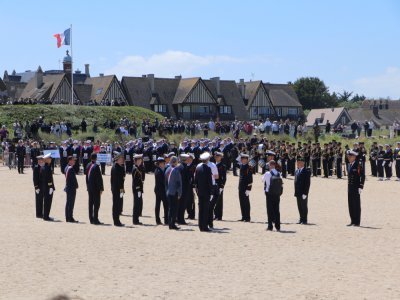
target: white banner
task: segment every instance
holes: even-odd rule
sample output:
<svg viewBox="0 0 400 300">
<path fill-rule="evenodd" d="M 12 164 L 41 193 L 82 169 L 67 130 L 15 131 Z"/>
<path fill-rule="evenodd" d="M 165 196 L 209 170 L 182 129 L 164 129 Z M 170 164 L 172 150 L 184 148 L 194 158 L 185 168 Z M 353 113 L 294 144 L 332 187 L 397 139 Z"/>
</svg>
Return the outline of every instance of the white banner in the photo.
<svg viewBox="0 0 400 300">
<path fill-rule="evenodd" d="M 98 153 L 97 156 L 97 162 L 100 163 L 111 163 L 111 154 L 102 153 Z"/>
<path fill-rule="evenodd" d="M 49 149 L 47 150 L 43 150 L 43 154 L 46 155 L 50 153 L 52 158 L 60 158 L 60 154 L 58 149 Z"/>
</svg>

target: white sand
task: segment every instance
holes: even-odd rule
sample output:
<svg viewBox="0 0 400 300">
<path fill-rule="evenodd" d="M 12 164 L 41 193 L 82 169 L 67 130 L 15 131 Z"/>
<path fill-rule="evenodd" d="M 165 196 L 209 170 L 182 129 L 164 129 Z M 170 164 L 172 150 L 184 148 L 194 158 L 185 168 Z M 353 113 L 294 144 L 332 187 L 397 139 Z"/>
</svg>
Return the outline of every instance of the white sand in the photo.
<svg viewBox="0 0 400 300">
<path fill-rule="evenodd" d="M 196 222 L 178 232 L 170 231 L 165 226 L 155 226 L 154 212 L 153 175 L 147 175 L 144 197 L 144 216 L 141 220 L 147 225 L 130 228 L 117 228 L 113 226 L 96 226 L 88 224 L 87 197 L 83 176 L 79 176 L 79 189 L 74 217 L 85 224 L 64 223 L 64 176 L 55 175 L 56 190 L 51 215 L 62 222 L 50 223 L 35 218 L 32 174 L 29 169 L 25 176 L 1 167 L 0 172 L 1 191 L 0 212 L 0 299 L 47 299 L 58 294 L 66 294 L 72 298 L 85 299 L 183 298 L 244 299 L 400 299 L 400 182 L 379 182 L 369 176 L 362 198 L 362 224 L 365 228 L 345 227 L 349 221 L 347 207 L 347 180 L 313 178 L 309 206 L 309 222 L 316 225 L 304 226 L 295 224 L 298 219 L 296 202 L 293 196 L 293 180 L 285 180 L 285 188 L 281 203 L 282 233 L 265 231 L 266 210 L 260 175 L 256 176 L 251 198 L 252 224 L 236 222 L 240 217 L 236 177 L 229 175 L 225 195 L 224 222 L 214 222 L 220 233 L 200 233 Z M 106 190 L 102 198 L 99 220 L 112 225 L 110 176 L 104 176 Z M 131 176 L 126 179 L 127 198 L 125 197 L 124 212 L 131 214 L 132 207 Z M 122 216 L 122 222 L 131 226 L 131 218 Z"/>
</svg>

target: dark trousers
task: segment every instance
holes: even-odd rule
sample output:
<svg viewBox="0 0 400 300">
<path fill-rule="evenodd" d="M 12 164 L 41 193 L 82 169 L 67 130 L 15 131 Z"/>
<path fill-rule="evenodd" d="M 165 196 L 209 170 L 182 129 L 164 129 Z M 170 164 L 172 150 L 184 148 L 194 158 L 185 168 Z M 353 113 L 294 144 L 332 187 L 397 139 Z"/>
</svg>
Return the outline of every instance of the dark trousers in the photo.
<svg viewBox="0 0 400 300">
<path fill-rule="evenodd" d="M 384 167 L 386 178 L 391 178 L 392 176 L 392 167 L 388 165 L 392 163 L 389 161 L 385 161 L 385 165 Z"/>
<path fill-rule="evenodd" d="M 318 159 L 313 159 L 312 162 L 312 172 L 314 177 L 318 176 Z"/>
<path fill-rule="evenodd" d="M 116 225 L 121 224 L 120 219 L 121 207 L 122 203 L 122 199 L 120 196 L 120 192 L 115 191 L 117 192 L 112 192 L 113 201 L 112 210 L 112 214 L 114 225 Z"/>
<path fill-rule="evenodd" d="M 142 193 L 139 191 L 134 191 L 133 193 L 134 197 L 133 206 L 133 223 L 139 223 L 139 217 L 141 216 L 143 204 Z M 139 193 L 141 193 L 140 197 L 139 198 Z"/>
<path fill-rule="evenodd" d="M 377 170 L 378 176 L 379 178 L 383 178 L 384 176 L 384 169 L 382 165 L 383 164 L 383 160 L 378 160 L 377 163 Z"/>
<path fill-rule="evenodd" d="M 360 195 L 358 189 L 350 189 L 349 187 L 348 192 L 348 204 L 350 217 L 351 221 L 351 224 L 360 225 L 361 211 Z"/>
<path fill-rule="evenodd" d="M 279 207 L 280 203 L 280 197 L 278 196 L 274 196 L 270 194 L 266 193 L 266 204 L 267 208 L 268 224 L 268 229 L 272 229 L 273 228 L 273 224 L 275 224 L 275 228 L 280 231 L 280 211 Z"/>
<path fill-rule="evenodd" d="M 302 222 L 307 222 L 308 210 L 308 195 L 305 200 L 304 198 L 303 200 L 302 196 L 297 196 L 297 205 L 299 213 L 300 218 L 299 221 Z"/>
<path fill-rule="evenodd" d="M 218 220 L 222 220 L 223 212 L 223 192 L 224 191 L 220 192 L 218 197 L 216 203 L 214 211 L 215 217 Z"/>
<path fill-rule="evenodd" d="M 185 223 L 185 213 L 187 205 L 188 199 L 188 191 L 184 191 L 184 192 L 178 202 L 177 216 L 177 220 L 178 224 L 182 224 Z"/>
<path fill-rule="evenodd" d="M 23 173 L 24 167 L 24 157 L 22 157 L 18 156 L 18 173 Z"/>
<path fill-rule="evenodd" d="M 156 194 L 155 213 L 156 222 L 157 222 L 161 221 L 160 217 L 160 213 L 161 203 L 163 204 L 164 218 L 164 224 L 168 224 L 169 223 L 168 218 L 168 202 L 166 198 L 165 194 Z"/>
<path fill-rule="evenodd" d="M 202 230 L 207 230 L 208 228 L 208 217 L 210 198 L 212 196 L 206 195 L 200 195 L 198 196 L 199 200 L 199 212 L 198 221 L 199 229 Z"/>
<path fill-rule="evenodd" d="M 330 159 L 329 157 L 328 164 L 329 176 L 332 176 L 333 174 L 333 165 L 334 159 L 332 156 Z"/>
<path fill-rule="evenodd" d="M 282 176 L 284 178 L 288 177 L 287 176 L 287 161 L 288 160 L 285 159 L 281 160 Z"/>
<path fill-rule="evenodd" d="M 75 203 L 76 195 L 76 189 L 72 189 L 74 190 L 66 190 L 66 198 L 65 215 L 66 221 L 74 220 L 73 219 L 73 212 Z"/>
<path fill-rule="evenodd" d="M 370 159 L 371 172 L 372 176 L 377 177 L 377 167 L 376 160 L 372 160 Z"/>
<path fill-rule="evenodd" d="M 322 160 L 323 164 L 323 167 L 324 177 L 328 178 L 329 174 L 329 166 L 328 159 L 324 159 Z"/>
<path fill-rule="evenodd" d="M 100 163 L 100 166 L 102 175 L 105 175 L 106 163 Z"/>
<path fill-rule="evenodd" d="M 76 174 L 79 174 L 80 168 L 80 166 L 79 159 L 77 159 L 73 167 Z"/>
<path fill-rule="evenodd" d="M 48 219 L 49 217 L 50 212 L 52 204 L 53 194 L 51 195 L 49 195 L 49 189 L 44 189 L 43 194 L 44 192 L 43 198 L 44 196 L 43 214 L 43 219 Z"/>
<path fill-rule="evenodd" d="M 396 159 L 396 164 L 395 168 L 396 172 L 396 177 L 399 178 L 400 178 L 400 159 Z"/>
<path fill-rule="evenodd" d="M 60 166 L 61 174 L 65 174 L 65 169 L 68 163 L 63 159 L 63 160 L 64 161 L 60 162 Z"/>
<path fill-rule="evenodd" d="M 35 191 L 35 195 L 36 213 L 36 217 L 41 218 L 43 217 L 43 205 L 44 199 L 43 194 L 41 189 L 38 195 Z"/>
<path fill-rule="evenodd" d="M 336 172 L 337 178 L 342 178 L 342 159 L 337 159 L 336 162 Z"/>
<path fill-rule="evenodd" d="M 91 223 L 99 221 L 98 216 L 101 200 L 101 192 L 99 191 L 88 190 L 89 200 L 89 219 Z"/>
<path fill-rule="evenodd" d="M 249 197 L 245 195 L 246 190 L 244 189 L 239 189 L 239 197 L 242 219 L 246 221 L 250 221 L 250 204 Z"/>
<path fill-rule="evenodd" d="M 233 175 L 235 176 L 239 176 L 237 174 L 238 164 L 236 160 L 236 158 L 233 162 L 233 168 L 232 172 L 233 170 Z"/>
<path fill-rule="evenodd" d="M 187 206 L 186 209 L 188 214 L 188 218 L 192 220 L 195 219 L 195 203 L 193 190 L 190 190 L 188 196 L 187 202 Z"/>
<path fill-rule="evenodd" d="M 209 204 L 208 221 L 208 226 L 213 229 L 214 210 L 219 196 L 219 191 L 216 186 L 215 187 L 214 185 L 212 198 Z"/>
<path fill-rule="evenodd" d="M 176 219 L 177 213 L 178 199 L 177 195 L 168 195 L 168 215 L 169 221 L 168 219 L 169 228 L 171 228 L 175 226 Z"/>
<path fill-rule="evenodd" d="M 87 166 L 89 162 L 89 160 L 83 160 L 83 169 L 85 176 L 87 171 L 86 168 L 87 170 Z"/>
</svg>

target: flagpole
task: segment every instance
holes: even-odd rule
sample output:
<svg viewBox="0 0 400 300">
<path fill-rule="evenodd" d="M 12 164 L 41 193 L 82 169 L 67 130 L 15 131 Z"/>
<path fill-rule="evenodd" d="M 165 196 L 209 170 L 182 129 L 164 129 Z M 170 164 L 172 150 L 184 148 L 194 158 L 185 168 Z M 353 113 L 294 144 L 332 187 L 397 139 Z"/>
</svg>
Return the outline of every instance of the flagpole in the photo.
<svg viewBox="0 0 400 300">
<path fill-rule="evenodd" d="M 70 43 L 71 61 L 71 105 L 75 104 L 74 103 L 74 87 L 73 70 L 73 56 L 72 39 L 72 23 L 70 26 Z"/>
</svg>

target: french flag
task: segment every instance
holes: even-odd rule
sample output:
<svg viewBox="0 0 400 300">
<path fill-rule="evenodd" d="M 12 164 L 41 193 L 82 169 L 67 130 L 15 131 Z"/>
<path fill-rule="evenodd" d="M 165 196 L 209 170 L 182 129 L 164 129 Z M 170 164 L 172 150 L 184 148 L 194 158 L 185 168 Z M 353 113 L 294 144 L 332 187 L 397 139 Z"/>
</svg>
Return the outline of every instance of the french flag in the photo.
<svg viewBox="0 0 400 300">
<path fill-rule="evenodd" d="M 63 45 L 70 45 L 70 28 L 61 33 L 52 35 L 57 39 L 57 47 L 59 48 Z"/>
</svg>

